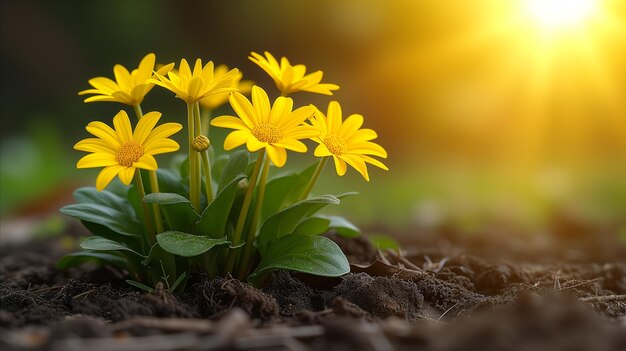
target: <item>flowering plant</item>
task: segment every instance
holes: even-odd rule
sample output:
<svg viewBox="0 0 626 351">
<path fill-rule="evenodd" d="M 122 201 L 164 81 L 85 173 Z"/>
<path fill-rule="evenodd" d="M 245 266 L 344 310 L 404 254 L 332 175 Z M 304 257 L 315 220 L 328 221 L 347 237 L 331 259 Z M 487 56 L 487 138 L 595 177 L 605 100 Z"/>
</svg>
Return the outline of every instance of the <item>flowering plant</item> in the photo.
<svg viewBox="0 0 626 351">
<path fill-rule="evenodd" d="M 349 164 L 369 182 L 366 163 L 387 170 L 376 157 L 387 158 L 386 151 L 373 141 L 377 136 L 372 129 L 362 129 L 363 116 L 353 114 L 344 120 L 339 102 L 331 101 L 325 114 L 312 105 L 295 108 L 293 99 L 287 95 L 302 91 L 331 95 L 338 85 L 321 83 L 322 71 L 307 74 L 305 65 L 292 66 L 285 57 L 280 63 L 267 51 L 265 57 L 252 52 L 250 59 L 270 75 L 282 95 L 272 102 L 264 89 L 242 80 L 240 71 L 196 60 L 193 71 L 184 58 L 176 70 L 173 63 L 155 70 L 156 55 L 149 53 L 132 73 L 120 65 L 114 67 L 115 81 L 100 76 L 89 81 L 93 88 L 79 94 L 94 94 L 84 102 L 109 101 L 132 106 L 138 120 L 134 128 L 126 112 L 122 109 L 113 119 L 113 128 L 102 122 L 90 122 L 85 129 L 95 137 L 79 141 L 73 148 L 89 153 L 78 161 L 77 168 L 103 168 L 96 179 L 96 187 L 82 187 L 74 192 L 76 203 L 62 208 L 61 212 L 80 220 L 92 234 L 81 242 L 82 251 L 67 255 L 58 262 L 59 267 L 67 267 L 91 260 L 112 264 L 128 271 L 131 285 L 150 291 L 161 284 L 170 291 L 183 291 L 191 272 L 201 272 L 212 276 L 230 274 L 260 286 L 271 271 L 281 269 L 323 276 L 337 276 L 347 273 L 350 268 L 346 257 L 333 241 L 320 235 L 332 229 L 345 236 L 359 235 L 359 229 L 343 218 L 316 214 L 324 207 L 341 203 L 341 199 L 352 194 L 310 196 L 312 191 L 328 159 L 332 156 L 338 176 L 344 175 Z M 179 151 L 179 144 L 170 137 L 184 128 L 180 123 L 158 123 L 162 114 L 155 111 L 143 114 L 140 104 L 154 85 L 171 91 L 187 104 L 187 154 L 183 162 L 173 169 L 159 168 L 155 155 Z M 314 155 L 320 158 L 317 163 L 303 169 L 270 174 L 270 168 L 282 169 L 286 164 L 289 151 L 307 153 L 307 140 L 317 143 Z M 222 146 L 227 151 L 246 146 L 221 157 L 212 157 L 208 125 L 231 129 Z M 230 102 L 234 115 L 216 117 L 210 121 L 208 107 L 214 108 Z M 251 90 L 250 99 L 241 94 Z M 111 184 L 116 175 L 121 183 Z"/>
</svg>

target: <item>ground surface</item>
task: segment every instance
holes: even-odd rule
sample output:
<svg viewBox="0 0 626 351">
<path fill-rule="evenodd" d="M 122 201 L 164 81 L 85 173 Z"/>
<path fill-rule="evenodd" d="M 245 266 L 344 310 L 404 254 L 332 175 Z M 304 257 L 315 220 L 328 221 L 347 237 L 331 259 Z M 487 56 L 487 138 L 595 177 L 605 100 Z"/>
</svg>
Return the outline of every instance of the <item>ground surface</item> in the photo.
<svg viewBox="0 0 626 351">
<path fill-rule="evenodd" d="M 566 260 L 547 262 L 489 260 L 449 246 L 434 248 L 416 244 L 399 253 L 375 251 L 364 239 L 344 239 L 331 236 L 343 248 L 352 264 L 352 273 L 338 279 L 321 279 L 279 271 L 261 291 L 235 279 L 221 278 L 211 281 L 199 276 L 193 278 L 188 292 L 178 297 L 164 292 L 146 294 L 127 286 L 123 273 L 108 267 L 82 267 L 63 272 L 55 268 L 57 240 L 40 241 L 19 247 L 5 246 L 0 250 L 0 345 L 3 349 L 96 350 L 405 350 L 626 350 L 626 263 L 619 254 L 604 259 Z"/>
</svg>

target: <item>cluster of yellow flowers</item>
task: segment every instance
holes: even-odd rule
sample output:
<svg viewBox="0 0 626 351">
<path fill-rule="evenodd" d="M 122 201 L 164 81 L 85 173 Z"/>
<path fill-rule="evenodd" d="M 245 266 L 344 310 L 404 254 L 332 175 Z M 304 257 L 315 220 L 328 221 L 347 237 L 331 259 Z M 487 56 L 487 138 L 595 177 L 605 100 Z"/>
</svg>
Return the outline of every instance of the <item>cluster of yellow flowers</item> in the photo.
<svg viewBox="0 0 626 351">
<path fill-rule="evenodd" d="M 264 150 L 271 161 L 277 168 L 286 164 L 288 150 L 302 153 L 307 151 L 307 146 L 300 140 L 311 139 L 319 144 L 313 153 L 318 157 L 325 158 L 332 156 L 338 176 L 344 175 L 349 164 L 369 181 L 366 163 L 387 170 L 386 165 L 371 156 L 387 158 L 386 150 L 372 141 L 378 136 L 374 130 L 361 128 L 364 121 L 362 115 L 354 114 L 343 120 L 340 104 L 336 101 L 331 101 L 325 114 L 312 105 L 295 108 L 293 100 L 286 95 L 301 91 L 330 95 L 340 87 L 336 85 L 320 83 L 324 74 L 320 71 L 308 74 L 304 65 L 291 65 L 288 59 L 284 57 L 279 62 L 267 51 L 265 56 L 252 52 L 249 58 L 271 76 L 282 95 L 271 103 L 267 94 L 260 86 L 252 86 L 251 101 L 242 94 L 250 90 L 251 83 L 242 79 L 241 71 L 221 65 L 215 68 L 212 61 L 204 65 L 200 59 L 196 60 L 193 70 L 184 58 L 175 71 L 173 63 L 155 69 L 156 56 L 151 53 L 144 57 L 137 68 L 130 72 L 120 64 L 114 67 L 115 81 L 104 77 L 93 78 L 88 82 L 94 87 L 78 94 L 92 94 L 84 102 L 111 101 L 133 106 L 139 120 L 134 132 L 126 112 L 120 111 L 113 120 L 114 129 L 101 122 L 91 122 L 86 130 L 98 138 L 84 139 L 75 145 L 75 149 L 91 153 L 78 162 L 77 168 L 105 167 L 96 180 L 97 189 L 102 190 L 117 174 L 125 185 L 132 181 L 136 169 L 157 170 L 157 164 L 153 155 L 179 150 L 178 144 L 169 137 L 183 128 L 179 123 L 168 123 L 155 127 L 161 115 L 158 111 L 142 115 L 140 105 L 148 92 L 156 85 L 166 88 L 189 105 L 198 103 L 208 109 L 215 109 L 228 100 L 237 116 L 222 116 L 212 119 L 211 125 L 234 130 L 225 138 L 224 147 L 228 151 L 244 144 L 250 152 Z M 196 130 L 190 133 L 190 148 L 194 137 L 200 136 L 197 124 Z"/>
</svg>

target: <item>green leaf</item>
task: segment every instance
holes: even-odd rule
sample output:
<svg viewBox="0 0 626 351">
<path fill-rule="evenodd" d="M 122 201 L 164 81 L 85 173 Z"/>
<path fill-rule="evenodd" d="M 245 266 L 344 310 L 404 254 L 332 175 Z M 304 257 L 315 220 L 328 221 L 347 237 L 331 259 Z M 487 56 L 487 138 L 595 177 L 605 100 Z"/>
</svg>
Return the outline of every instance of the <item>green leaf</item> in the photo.
<svg viewBox="0 0 626 351">
<path fill-rule="evenodd" d="M 316 197 L 311 198 L 298 202 L 273 215 L 267 219 L 260 229 L 258 237 L 258 244 L 260 252 L 263 253 L 269 242 L 289 234 L 292 234 L 297 226 L 303 219 L 308 217 L 330 204 L 339 204 L 340 200 L 334 196 L 330 195 L 321 195 Z"/>
<path fill-rule="evenodd" d="M 390 249 L 394 250 L 399 249 L 399 245 L 395 240 L 388 236 L 384 235 L 376 235 L 374 236 L 370 236 L 369 239 L 370 241 L 376 248 L 381 250 Z"/>
<path fill-rule="evenodd" d="M 249 155 L 248 151 L 244 150 L 240 150 L 231 154 L 229 158 L 228 162 L 224 167 L 219 180 L 217 192 L 221 192 L 225 188 L 236 178 L 241 174 L 245 174 L 245 172 L 249 162 Z"/>
<path fill-rule="evenodd" d="M 82 187 L 73 192 L 73 196 L 77 203 L 93 203 L 103 205 L 125 213 L 130 217 L 137 219 L 132 207 L 125 198 L 107 190 L 99 191 L 94 187 Z"/>
<path fill-rule="evenodd" d="M 271 242 L 263 256 L 257 268 L 253 274 L 249 276 L 248 280 L 254 283 L 258 283 L 262 280 L 263 276 L 273 270 L 282 269 L 289 270 L 321 276 L 333 277 L 342 275 L 348 273 L 350 270 L 349 262 L 339 247 L 331 240 L 322 236 L 314 236 L 291 234 L 283 237 Z"/>
<path fill-rule="evenodd" d="M 123 257 L 114 254 L 101 252 L 94 252 L 82 251 L 68 254 L 64 256 L 57 262 L 56 267 L 59 269 L 65 269 L 77 266 L 87 262 L 96 262 L 102 264 L 110 264 L 120 268 L 127 268 L 128 264 L 127 260 Z"/>
<path fill-rule="evenodd" d="M 134 250 L 128 247 L 106 238 L 98 236 L 92 236 L 84 239 L 80 244 L 81 248 L 86 250 L 99 251 L 125 251 L 133 253 L 144 258 L 147 257 Z"/>
<path fill-rule="evenodd" d="M 174 193 L 157 193 L 151 193 L 147 195 L 142 200 L 147 203 L 154 203 L 164 205 L 183 203 L 191 203 L 188 199 L 178 194 Z"/>
<path fill-rule="evenodd" d="M 136 281 L 128 279 L 126 281 L 128 284 L 145 291 L 149 293 L 154 293 L 155 291 L 155 289 Z"/>
<path fill-rule="evenodd" d="M 171 286 L 170 288 L 171 292 L 175 291 L 178 286 L 182 283 L 187 276 L 187 272 L 183 272 L 174 282 Z"/>
<path fill-rule="evenodd" d="M 263 202 L 261 216 L 262 222 L 288 205 L 298 201 L 315 170 L 317 166 L 317 162 L 299 172 L 291 172 L 274 177 L 266 184 L 266 195 Z"/>
<path fill-rule="evenodd" d="M 303 235 L 316 235 L 321 234 L 327 231 L 331 222 L 329 219 L 324 218 L 320 217 L 311 217 L 304 220 L 294 229 L 293 233 Z"/>
<path fill-rule="evenodd" d="M 246 176 L 242 174 L 239 174 L 234 177 L 231 180 L 214 199 L 205 210 L 200 217 L 200 220 L 197 222 L 196 229 L 199 234 L 213 238 L 220 238 L 225 236 L 226 232 L 226 227 L 231 209 L 238 189 L 238 183 Z"/>
<path fill-rule="evenodd" d="M 60 209 L 60 212 L 67 215 L 84 221 L 98 224 L 106 227 L 119 234 L 131 236 L 138 236 L 143 231 L 140 223 L 134 218 L 130 216 L 128 212 L 124 212 L 107 206 L 94 203 L 83 203 L 79 204 L 74 204 L 66 206 Z"/>
<path fill-rule="evenodd" d="M 210 238 L 206 236 L 195 235 L 176 231 L 168 231 L 157 235 L 157 240 L 160 246 L 166 251 L 170 253 L 185 257 L 191 257 L 199 255 L 208 251 L 214 247 L 224 245 L 230 244 L 230 241 L 226 240 L 225 238 L 217 239 Z"/>
<path fill-rule="evenodd" d="M 350 238 L 359 236 L 361 233 L 360 229 L 346 219 L 342 217 L 338 216 L 327 216 L 321 215 L 317 217 L 319 217 L 328 219 L 330 222 L 328 229 L 332 229 L 336 231 L 338 235 L 345 237 Z"/>
</svg>

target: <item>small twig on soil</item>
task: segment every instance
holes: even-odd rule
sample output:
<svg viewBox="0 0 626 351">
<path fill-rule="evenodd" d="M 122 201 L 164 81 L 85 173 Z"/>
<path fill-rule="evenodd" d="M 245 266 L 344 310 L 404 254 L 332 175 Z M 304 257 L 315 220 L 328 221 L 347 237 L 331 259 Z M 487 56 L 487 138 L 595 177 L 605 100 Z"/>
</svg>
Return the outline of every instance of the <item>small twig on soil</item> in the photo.
<svg viewBox="0 0 626 351">
<path fill-rule="evenodd" d="M 438 321 L 439 321 L 450 311 L 456 307 L 457 307 L 458 303 L 456 303 L 456 304 L 452 306 L 443 313 L 437 320 Z"/>
<path fill-rule="evenodd" d="M 422 269 L 404 257 L 401 250 L 396 251 L 390 250 L 386 252 L 399 262 L 397 263 L 401 263 L 407 267 L 413 270 L 422 271 Z"/>
<path fill-rule="evenodd" d="M 604 296 L 596 296 L 580 298 L 579 297 L 579 301 L 586 302 L 603 302 L 622 301 L 626 301 L 626 295 L 608 295 Z"/>
<path fill-rule="evenodd" d="M 214 327 L 213 323 L 207 320 L 201 319 L 166 318 L 157 318 L 148 317 L 144 318 L 139 318 L 128 320 L 114 324 L 112 327 L 113 331 L 127 330 L 133 328 L 149 328 L 172 332 L 183 331 L 202 333 L 208 333 L 214 331 Z"/>
<path fill-rule="evenodd" d="M 599 277 L 593 279 L 584 281 L 573 285 L 572 286 L 568 286 L 560 289 L 560 291 L 564 291 L 569 289 L 573 289 L 578 287 L 590 284 L 598 281 L 602 279 L 603 278 Z"/>
<path fill-rule="evenodd" d="M 50 287 L 31 290 L 30 291 L 30 286 L 28 290 L 28 291 L 32 293 L 38 293 L 53 290 L 61 288 L 65 287 L 64 286 L 64 284 L 57 284 L 55 285 Z"/>
<path fill-rule="evenodd" d="M 81 297 L 85 297 L 91 293 L 92 293 L 98 290 L 95 288 L 90 290 L 89 290 L 79 294 L 72 297 L 72 299 L 75 299 Z"/>
</svg>

